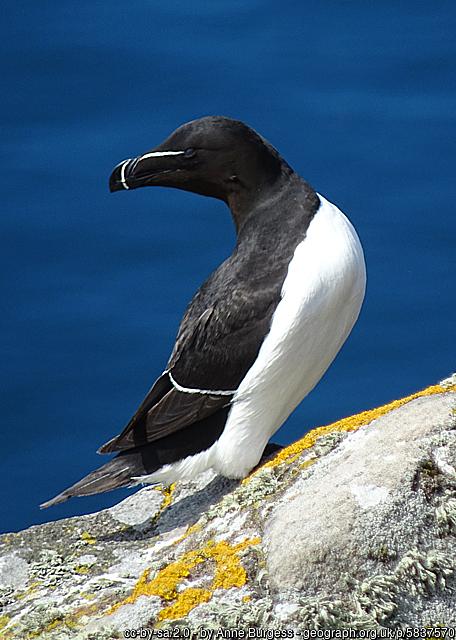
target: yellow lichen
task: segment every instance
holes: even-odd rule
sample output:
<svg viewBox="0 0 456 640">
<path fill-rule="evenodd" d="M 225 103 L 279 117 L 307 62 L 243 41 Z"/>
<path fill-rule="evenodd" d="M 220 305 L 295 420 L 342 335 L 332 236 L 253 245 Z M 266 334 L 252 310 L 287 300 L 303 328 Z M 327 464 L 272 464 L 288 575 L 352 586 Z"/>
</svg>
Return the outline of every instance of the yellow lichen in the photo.
<svg viewBox="0 0 456 640">
<path fill-rule="evenodd" d="M 174 483 L 173 483 L 167 487 L 162 487 L 161 492 L 164 498 L 160 507 L 161 512 L 167 508 L 172 502 L 172 496 L 175 489 L 176 484 Z"/>
<path fill-rule="evenodd" d="M 10 619 L 9 618 L 7 615 L 0 615 L 0 630 L 3 629 L 8 624 Z"/>
<path fill-rule="evenodd" d="M 32 582 L 27 589 L 23 592 L 16 595 L 16 600 L 21 600 L 32 594 L 37 591 L 38 587 L 42 584 L 42 580 L 37 580 L 33 582 Z"/>
<path fill-rule="evenodd" d="M 47 625 L 43 631 L 46 632 L 52 631 L 53 630 L 60 626 L 62 624 L 62 620 L 59 618 L 54 620 Z"/>
<path fill-rule="evenodd" d="M 313 458 L 312 458 L 305 461 L 301 464 L 299 466 L 300 469 L 303 470 L 313 465 L 318 459 L 317 457 Z"/>
<path fill-rule="evenodd" d="M 43 633 L 47 633 L 56 629 L 63 626 L 67 629 L 72 631 L 78 628 L 76 617 L 72 616 L 70 616 L 63 618 L 58 618 L 48 624 L 42 631 L 38 633 L 37 637 L 41 638 Z M 89 611 L 93 612 L 93 606 Z M 85 613 L 80 614 L 85 616 Z"/>
<path fill-rule="evenodd" d="M 183 540 L 187 538 L 194 533 L 195 533 L 201 530 L 201 526 L 198 522 L 196 524 L 189 526 L 185 532 L 176 540 L 172 543 L 175 545 L 180 544 Z"/>
<path fill-rule="evenodd" d="M 90 569 L 88 565 L 79 565 L 73 568 L 76 573 L 84 575 L 84 574 L 88 574 Z"/>
<path fill-rule="evenodd" d="M 436 394 L 456 391 L 456 385 L 447 386 L 433 385 L 423 390 L 389 403 L 388 404 L 347 417 L 329 425 L 318 427 L 308 432 L 303 438 L 279 451 L 275 457 L 267 462 L 242 481 L 245 484 L 262 469 L 275 467 L 285 462 L 289 464 L 298 458 L 304 450 L 311 448 L 316 442 L 319 437 L 335 432 L 348 432 L 355 431 L 359 428 L 417 398 Z"/>
<path fill-rule="evenodd" d="M 215 560 L 215 574 L 209 590 L 203 589 L 188 588 L 179 593 L 173 605 L 162 610 L 158 617 L 160 621 L 165 619 L 172 620 L 185 616 L 196 606 L 209 600 L 216 589 L 240 588 L 247 582 L 247 575 L 239 560 L 238 553 L 247 547 L 259 543 L 259 538 L 245 540 L 234 546 L 225 541 L 215 542 L 209 541 L 200 553 L 204 560 Z"/>
<path fill-rule="evenodd" d="M 163 609 L 159 615 L 159 620 L 181 618 L 199 604 L 206 602 L 211 598 L 214 591 L 219 588 L 228 589 L 234 587 L 238 588 L 246 584 L 247 576 L 237 554 L 244 549 L 260 542 L 259 537 L 245 540 L 236 545 L 232 545 L 226 541 L 210 541 L 201 549 L 187 552 L 179 559 L 160 570 L 153 579 L 149 580 L 149 569 L 143 572 L 131 594 L 126 598 L 112 607 L 108 612 L 110 614 L 126 604 L 132 604 L 141 596 L 157 596 L 166 601 L 174 600 L 173 604 Z M 190 587 L 179 592 L 178 587 L 184 579 L 188 577 L 192 569 L 198 565 L 208 561 L 215 562 L 214 577 L 209 589 L 197 589 Z"/>
<path fill-rule="evenodd" d="M 77 609 L 74 613 L 64 617 L 58 617 L 51 621 L 43 628 L 29 632 L 27 636 L 28 640 L 31 640 L 35 638 L 41 638 L 45 634 L 55 630 L 60 627 L 64 627 L 72 631 L 78 628 L 78 619 L 83 616 L 94 614 L 98 611 L 97 605 L 87 605 Z"/>
<path fill-rule="evenodd" d="M 233 547 L 225 541 L 212 544 L 208 542 L 207 553 L 216 562 L 215 573 L 212 585 L 213 590 L 219 588 L 228 589 L 232 587 L 242 587 L 246 582 L 247 575 L 238 558 L 237 553 L 247 547 L 260 542 L 259 537 L 252 540 L 246 540 Z"/>
<path fill-rule="evenodd" d="M 210 600 L 212 596 L 212 592 L 206 589 L 189 587 L 181 593 L 173 604 L 161 610 L 158 617 L 159 621 L 167 619 L 170 620 L 175 620 L 185 615 L 197 606 Z"/>
<path fill-rule="evenodd" d="M 28 639 L 31 640 L 42 637 L 42 634 L 49 632 L 54 630 L 63 624 L 63 620 L 59 618 L 54 620 L 47 624 L 45 628 L 38 630 L 29 632 L 27 636 Z"/>
<path fill-rule="evenodd" d="M 72 631 L 78 628 L 78 622 L 81 617 L 97 614 L 100 608 L 107 605 L 108 598 L 103 598 L 95 604 L 86 605 L 79 607 L 71 613 L 65 616 L 57 617 L 49 622 L 43 627 L 31 631 L 23 632 L 27 635 L 20 635 L 28 640 L 33 640 L 36 638 L 42 638 L 44 634 L 55 630 L 61 627 L 64 627 Z M 8 632 L 5 636 L 1 636 L 2 640 L 9 640 L 18 637 L 15 635 L 10 635 Z"/>
<path fill-rule="evenodd" d="M 93 545 L 96 543 L 96 539 L 91 536 L 87 531 L 83 531 L 80 536 L 80 537 L 86 544 Z"/>
</svg>

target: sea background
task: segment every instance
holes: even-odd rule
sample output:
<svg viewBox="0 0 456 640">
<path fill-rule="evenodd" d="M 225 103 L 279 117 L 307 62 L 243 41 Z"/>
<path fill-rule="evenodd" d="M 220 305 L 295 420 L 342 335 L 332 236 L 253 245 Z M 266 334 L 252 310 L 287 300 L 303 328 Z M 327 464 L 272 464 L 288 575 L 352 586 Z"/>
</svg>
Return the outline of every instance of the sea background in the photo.
<svg viewBox="0 0 456 640">
<path fill-rule="evenodd" d="M 182 311 L 199 284 L 232 250 L 235 235 L 227 208 L 218 201 L 170 189 L 150 189 L 110 194 L 106 184 L 112 168 L 122 159 L 149 150 L 185 121 L 213 113 L 243 119 L 271 141 L 298 172 L 349 216 L 363 241 L 368 269 L 367 297 L 357 326 L 325 377 L 273 439 L 281 443 L 291 443 L 308 429 L 409 394 L 448 375 L 455 368 L 456 108 L 456 5 L 451 2 L 323 2 L 222 1 L 57 1 L 4 3 L 0 36 L 2 92 L 0 260 L 2 281 L 1 366 L 0 532 L 15 530 L 49 520 L 95 511 L 118 502 L 128 490 L 73 501 L 43 512 L 37 506 L 103 462 L 95 452 L 99 445 L 121 430 L 168 359 Z"/>
</svg>

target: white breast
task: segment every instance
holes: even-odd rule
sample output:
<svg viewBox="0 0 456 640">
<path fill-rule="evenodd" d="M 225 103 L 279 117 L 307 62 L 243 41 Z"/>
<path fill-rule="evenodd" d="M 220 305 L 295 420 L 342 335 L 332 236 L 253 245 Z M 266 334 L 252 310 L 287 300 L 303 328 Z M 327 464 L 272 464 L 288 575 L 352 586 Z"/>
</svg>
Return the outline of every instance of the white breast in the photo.
<svg viewBox="0 0 456 640">
<path fill-rule="evenodd" d="M 304 240 L 297 246 L 282 288 L 282 298 L 273 316 L 270 331 L 262 345 L 257 358 L 238 388 L 225 428 L 220 438 L 206 454 L 217 472 L 229 477 L 244 477 L 259 460 L 267 441 L 316 384 L 329 366 L 349 334 L 358 316 L 364 297 L 366 278 L 363 250 L 353 226 L 340 210 L 320 195 L 321 205 L 311 222 Z"/>
</svg>

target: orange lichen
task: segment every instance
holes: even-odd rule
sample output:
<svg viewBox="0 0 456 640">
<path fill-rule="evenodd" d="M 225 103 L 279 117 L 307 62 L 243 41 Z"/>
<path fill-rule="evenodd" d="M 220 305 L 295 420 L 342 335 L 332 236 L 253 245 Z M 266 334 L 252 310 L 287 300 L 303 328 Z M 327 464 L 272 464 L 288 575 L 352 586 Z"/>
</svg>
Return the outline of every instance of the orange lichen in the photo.
<svg viewBox="0 0 456 640">
<path fill-rule="evenodd" d="M 159 615 L 159 620 L 181 618 L 199 604 L 206 602 L 211 598 L 214 591 L 219 588 L 226 589 L 243 586 L 246 582 L 247 576 L 238 556 L 239 552 L 248 547 L 260 543 L 259 537 L 245 540 L 233 546 L 226 541 L 208 541 L 202 549 L 187 552 L 179 559 L 160 570 L 153 579 L 149 579 L 149 569 L 143 572 L 131 594 L 122 601 L 110 608 L 109 615 L 125 604 L 132 604 L 141 596 L 158 596 L 166 601 L 174 600 L 173 604 L 163 609 Z M 190 587 L 178 592 L 178 587 L 196 565 L 210 561 L 215 562 L 214 578 L 208 590 Z"/>
<path fill-rule="evenodd" d="M 456 385 L 447 386 L 433 385 L 423 390 L 376 408 L 359 413 L 349 417 L 344 418 L 332 424 L 315 428 L 308 432 L 303 438 L 279 451 L 275 457 L 267 462 L 242 481 L 245 485 L 250 479 L 264 468 L 273 468 L 285 462 L 289 464 L 298 458 L 304 450 L 311 448 L 316 442 L 319 437 L 335 432 L 348 432 L 355 431 L 359 428 L 417 398 L 436 394 L 456 391 Z"/>
<path fill-rule="evenodd" d="M 207 602 L 211 599 L 213 594 L 210 590 L 199 588 L 193 588 L 189 587 L 181 593 L 173 604 L 161 610 L 158 617 L 159 621 L 167 619 L 170 620 L 175 620 L 185 615 L 200 604 Z"/>
<path fill-rule="evenodd" d="M 260 543 L 260 538 L 255 538 L 251 540 L 246 540 L 233 547 L 225 541 L 214 543 L 208 543 L 207 553 L 216 563 L 214 579 L 212 585 L 213 590 L 218 588 L 227 589 L 234 587 L 240 588 L 246 583 L 247 575 L 239 560 L 237 553 L 248 546 Z"/>
<path fill-rule="evenodd" d="M 197 565 L 205 561 L 201 551 L 190 551 L 185 554 L 178 560 L 162 568 L 153 579 L 149 580 L 150 569 L 146 569 L 140 577 L 131 594 L 121 603 L 114 605 L 113 609 L 117 609 L 120 605 L 134 603 L 141 596 L 158 596 L 165 600 L 174 600 L 177 596 L 177 587 L 179 583 L 190 575 L 190 571 Z"/>
</svg>

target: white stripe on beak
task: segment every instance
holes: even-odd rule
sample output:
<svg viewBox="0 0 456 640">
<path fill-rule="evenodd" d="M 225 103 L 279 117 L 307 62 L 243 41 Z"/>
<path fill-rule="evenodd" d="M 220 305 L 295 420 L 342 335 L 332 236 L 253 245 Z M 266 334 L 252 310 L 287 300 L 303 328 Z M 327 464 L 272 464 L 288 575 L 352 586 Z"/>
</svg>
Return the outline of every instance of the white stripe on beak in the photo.
<svg viewBox="0 0 456 640">
<path fill-rule="evenodd" d="M 150 157 L 160 157 L 164 156 L 181 155 L 185 153 L 185 151 L 156 151 L 158 152 L 154 152 L 146 153 L 137 160 L 140 161 Z"/>
<path fill-rule="evenodd" d="M 120 175 L 121 178 L 121 182 L 124 188 L 125 189 L 129 190 L 129 187 L 126 181 L 125 174 L 126 164 L 132 159 L 127 159 L 122 163 Z"/>
</svg>

